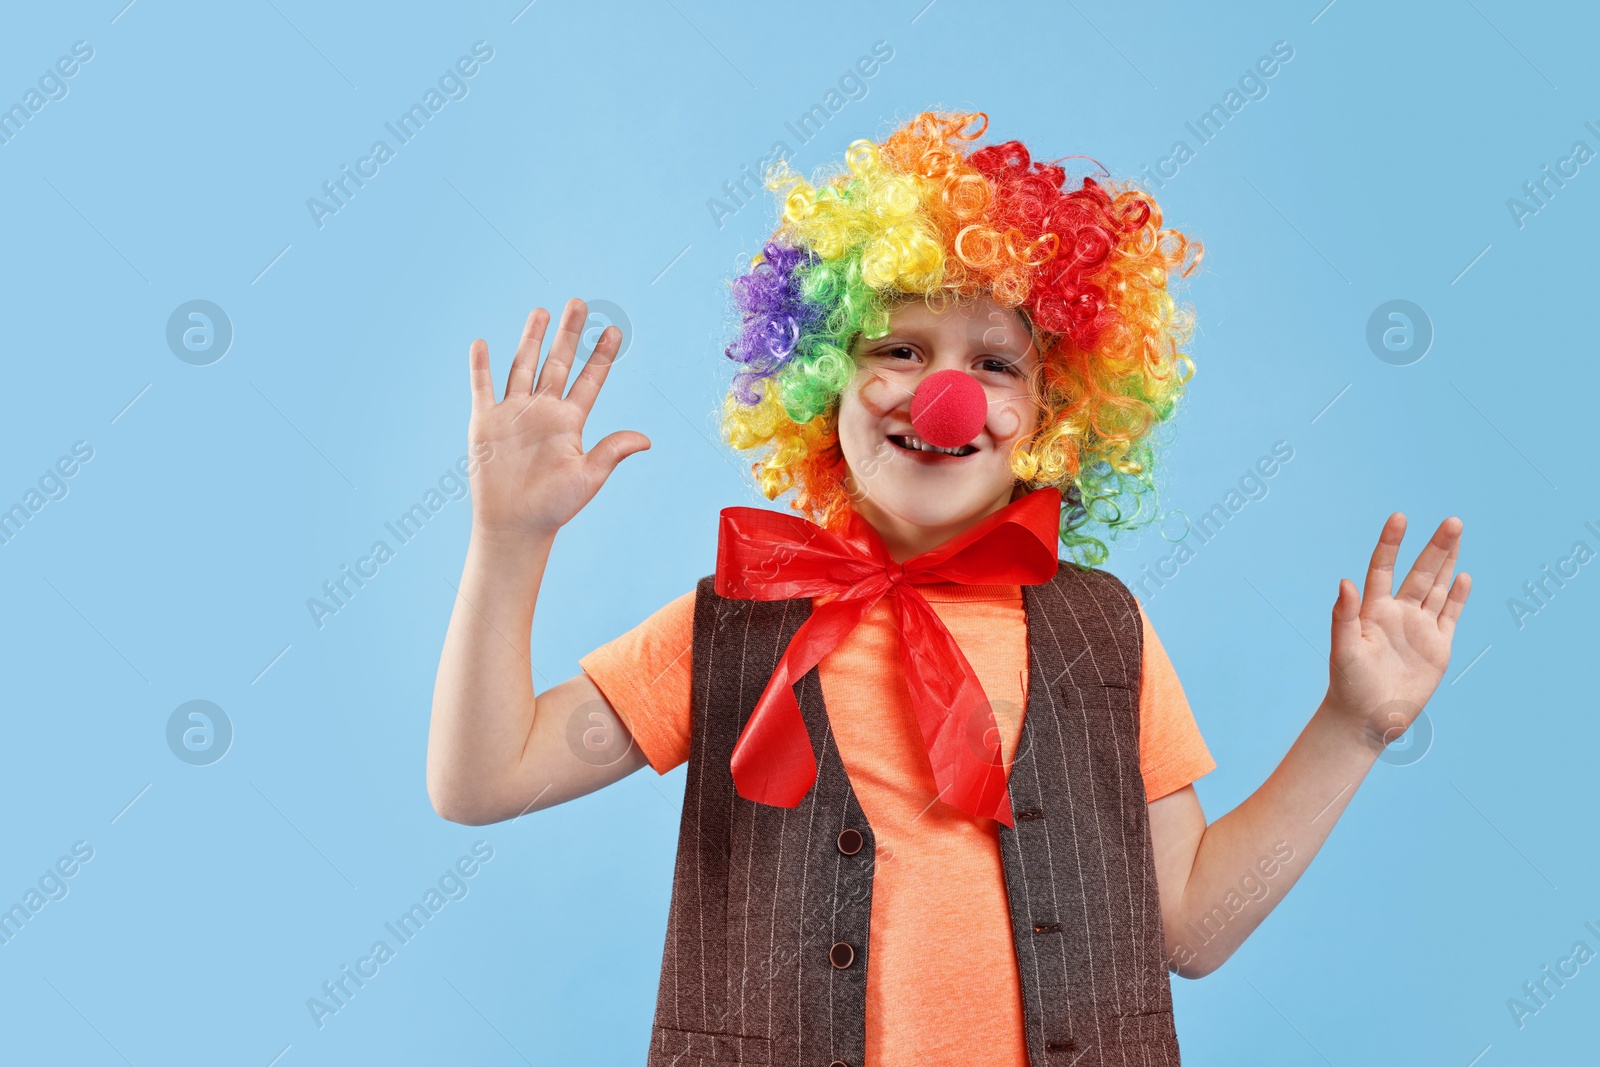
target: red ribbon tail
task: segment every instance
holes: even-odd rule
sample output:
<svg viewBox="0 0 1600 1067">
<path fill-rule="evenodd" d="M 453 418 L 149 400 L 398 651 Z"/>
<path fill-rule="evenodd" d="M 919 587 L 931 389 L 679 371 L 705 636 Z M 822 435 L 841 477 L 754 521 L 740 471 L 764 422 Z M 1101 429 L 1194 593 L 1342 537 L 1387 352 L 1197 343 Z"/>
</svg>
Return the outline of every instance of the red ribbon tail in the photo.
<svg viewBox="0 0 1600 1067">
<path fill-rule="evenodd" d="M 877 597 L 835 601 L 816 607 L 793 636 L 734 747 L 730 764 L 738 795 L 750 800 L 788 808 L 799 805 L 816 780 L 817 766 L 811 739 L 793 691 L 794 681 L 803 677 L 854 628 Z"/>
<path fill-rule="evenodd" d="M 786 657 L 778 666 L 733 748 L 730 766 L 737 793 L 748 800 L 790 809 L 799 805 L 815 781 L 817 769 L 809 733 L 793 693 L 788 661 Z"/>
<path fill-rule="evenodd" d="M 1006 778 L 992 707 L 974 671 L 947 628 L 921 596 L 902 591 L 898 599 L 903 636 L 902 657 L 913 709 L 921 729 L 940 799 L 974 816 L 993 819 L 1007 826 L 1013 826 Z"/>
<path fill-rule="evenodd" d="M 1013 826 L 1006 774 L 998 744 L 990 741 L 987 753 L 977 756 L 977 767 L 964 767 L 951 778 L 952 790 L 946 801 L 971 814 L 992 819 L 1008 827 Z M 994 730 L 984 730 L 985 736 L 993 736 Z"/>
</svg>

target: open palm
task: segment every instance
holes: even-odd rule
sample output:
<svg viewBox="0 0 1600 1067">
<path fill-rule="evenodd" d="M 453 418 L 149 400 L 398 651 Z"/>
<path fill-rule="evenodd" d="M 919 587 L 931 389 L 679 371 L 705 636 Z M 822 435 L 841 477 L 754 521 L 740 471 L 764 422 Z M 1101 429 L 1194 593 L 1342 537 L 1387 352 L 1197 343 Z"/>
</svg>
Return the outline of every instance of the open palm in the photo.
<svg viewBox="0 0 1600 1067">
<path fill-rule="evenodd" d="M 507 540 L 552 533 L 580 512 L 624 457 L 650 447 L 649 439 L 637 431 L 619 430 L 603 438 L 586 454 L 582 446 L 583 426 L 621 346 L 621 330 L 609 325 L 569 390 L 567 384 L 588 312 L 582 300 L 569 300 L 543 365 L 534 381 L 549 315 L 542 307 L 531 312 L 510 369 L 504 398 L 496 403 L 486 342 L 475 340 L 469 354 L 472 406 L 468 440 L 475 456 L 489 456 L 474 472 L 472 486 L 475 533 Z"/>
<path fill-rule="evenodd" d="M 1451 581 L 1460 546 L 1462 523 L 1456 516 L 1443 520 L 1396 592 L 1391 595 L 1398 551 L 1406 528 L 1406 517 L 1397 511 L 1387 519 L 1370 561 L 1363 592 L 1358 595 L 1354 583 L 1342 578 L 1333 611 L 1328 702 L 1377 744 L 1391 743 L 1407 729 L 1435 690 L 1448 664 L 1455 626 L 1470 592 L 1471 579 L 1465 572 Z"/>
</svg>

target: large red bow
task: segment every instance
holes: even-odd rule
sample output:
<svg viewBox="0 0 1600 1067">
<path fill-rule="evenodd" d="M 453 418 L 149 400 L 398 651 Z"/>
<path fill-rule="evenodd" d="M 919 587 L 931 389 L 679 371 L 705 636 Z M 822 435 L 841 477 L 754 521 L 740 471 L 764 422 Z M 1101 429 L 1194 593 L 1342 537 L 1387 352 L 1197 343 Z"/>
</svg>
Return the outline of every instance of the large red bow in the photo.
<svg viewBox="0 0 1600 1067">
<path fill-rule="evenodd" d="M 964 654 L 916 586 L 936 582 L 1032 585 L 1047 581 L 1056 573 L 1060 493 L 1052 487 L 1032 491 L 931 550 L 900 563 L 894 563 L 876 530 L 852 511 L 847 532 L 837 535 L 797 516 L 751 507 L 729 507 L 721 511 L 715 584 L 717 594 L 734 599 L 774 600 L 837 594 L 815 609 L 794 635 L 734 747 L 730 764 L 737 792 L 746 799 L 782 807 L 797 807 L 815 781 L 817 762 L 792 686 L 841 642 L 885 593 L 894 598 L 902 641 L 901 663 L 941 800 L 970 813 L 1012 826 L 1008 793 L 989 701 Z"/>
</svg>

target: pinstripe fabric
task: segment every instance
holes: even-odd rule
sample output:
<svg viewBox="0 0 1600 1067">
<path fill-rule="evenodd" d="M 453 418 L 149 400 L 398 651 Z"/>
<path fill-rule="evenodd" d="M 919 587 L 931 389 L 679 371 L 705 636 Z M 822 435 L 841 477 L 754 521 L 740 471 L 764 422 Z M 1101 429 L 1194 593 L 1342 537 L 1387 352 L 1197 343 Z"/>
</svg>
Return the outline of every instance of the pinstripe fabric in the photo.
<svg viewBox="0 0 1600 1067">
<path fill-rule="evenodd" d="M 1120 581 L 1108 573 L 1064 564 L 1050 582 L 1022 589 L 1030 647 L 1028 701 L 1009 784 L 1015 826 L 1000 828 L 1000 842 L 1022 985 L 1030 1064 L 1081 1067 L 1167 1067 L 1179 1061 L 1144 786 L 1139 764 L 1139 705 L 1143 634 L 1137 604 Z"/>
<path fill-rule="evenodd" d="M 809 600 L 757 602 L 721 598 L 708 575 L 696 588 L 690 753 L 674 885 L 648 1067 L 722 1067 L 735 1064 L 862 1067 L 865 1042 L 865 997 L 874 843 L 838 754 L 814 667 L 795 688 L 818 761 L 817 782 L 799 806 L 785 810 L 738 798 L 728 770 L 733 745 L 786 645 L 810 612 Z M 1031 1067 L 1166 1067 L 1179 1063 L 1138 749 L 1142 628 L 1133 596 L 1111 574 L 1063 565 L 1051 582 L 1022 590 L 1031 652 L 1027 708 L 1009 783 L 1016 828 L 1000 830 L 1000 844 L 1021 977 Z M 837 836 L 846 827 L 860 831 L 866 844 L 853 856 L 840 853 Z M 830 963 L 829 950 L 842 941 L 855 956 L 843 969 Z"/>
</svg>

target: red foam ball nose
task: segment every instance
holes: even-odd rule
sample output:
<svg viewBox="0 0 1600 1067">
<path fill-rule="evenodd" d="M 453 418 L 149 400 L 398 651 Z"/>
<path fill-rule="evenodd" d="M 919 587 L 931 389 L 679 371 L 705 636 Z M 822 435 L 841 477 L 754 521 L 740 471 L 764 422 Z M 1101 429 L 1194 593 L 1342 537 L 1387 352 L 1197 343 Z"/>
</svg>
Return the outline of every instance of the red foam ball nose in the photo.
<svg viewBox="0 0 1600 1067">
<path fill-rule="evenodd" d="M 987 416 L 987 397 L 982 385 L 970 375 L 958 370 L 948 369 L 930 374 L 918 385 L 911 404 L 911 420 L 917 435 L 926 442 L 940 448 L 956 448 L 970 443 L 982 430 Z"/>
</svg>

